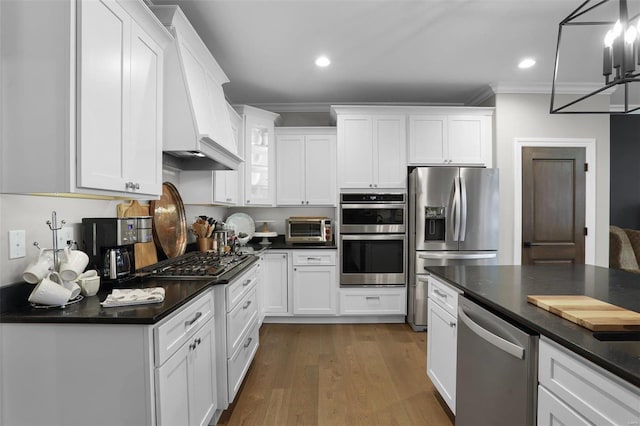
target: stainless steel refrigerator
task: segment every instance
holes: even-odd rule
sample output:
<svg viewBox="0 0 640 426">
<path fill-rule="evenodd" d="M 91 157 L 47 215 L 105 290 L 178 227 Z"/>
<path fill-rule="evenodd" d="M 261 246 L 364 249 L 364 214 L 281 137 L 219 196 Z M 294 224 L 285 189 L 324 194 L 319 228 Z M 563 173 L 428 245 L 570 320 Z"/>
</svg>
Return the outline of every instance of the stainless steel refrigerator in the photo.
<svg viewBox="0 0 640 426">
<path fill-rule="evenodd" d="M 425 330 L 427 325 L 427 272 L 425 268 L 429 266 L 456 265 L 488 265 L 497 263 L 499 202 L 498 195 L 499 174 L 497 169 L 462 167 L 418 167 L 411 171 L 409 177 L 409 271 L 408 320 L 415 331 Z"/>
</svg>

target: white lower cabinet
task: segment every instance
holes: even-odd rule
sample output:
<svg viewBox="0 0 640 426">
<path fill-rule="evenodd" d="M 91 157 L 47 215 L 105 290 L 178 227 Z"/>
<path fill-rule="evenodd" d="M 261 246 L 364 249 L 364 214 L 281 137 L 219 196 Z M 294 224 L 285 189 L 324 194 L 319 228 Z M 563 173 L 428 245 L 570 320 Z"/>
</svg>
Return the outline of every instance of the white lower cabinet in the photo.
<svg viewBox="0 0 640 426">
<path fill-rule="evenodd" d="M 211 318 L 189 341 L 185 343 L 160 367 L 156 369 L 158 425 L 177 425 L 202 426 L 208 424 L 216 409 L 216 383 L 214 333 L 214 322 Z"/>
<path fill-rule="evenodd" d="M 216 321 L 217 340 L 216 349 L 218 385 L 218 405 L 224 411 L 233 401 L 244 379 L 258 348 L 259 342 L 259 332 L 258 319 L 259 315 L 258 288 L 260 284 L 260 270 L 261 264 L 258 260 L 249 269 L 226 285 L 215 286 L 217 316 Z"/>
<path fill-rule="evenodd" d="M 428 326 L 427 339 L 427 374 L 438 391 L 451 410 L 455 415 L 456 409 L 456 373 L 457 351 L 457 307 L 459 291 L 447 284 L 429 275 L 428 280 L 428 301 L 427 322 Z"/>
<path fill-rule="evenodd" d="M 0 336 L 2 345 L 0 424 L 15 426 L 52 426 L 119 425 L 142 426 L 205 425 L 212 421 L 218 407 L 217 387 L 221 379 L 217 374 L 216 331 L 217 321 L 214 317 L 214 292 L 208 290 L 156 324 L 104 324 L 6 323 L 0 324 Z"/>
<path fill-rule="evenodd" d="M 293 310 L 293 315 L 335 315 L 337 311 L 336 307 L 337 279 L 336 260 L 335 251 L 331 250 L 316 251 L 296 250 L 293 254 L 293 272 L 292 276 Z"/>
<path fill-rule="evenodd" d="M 289 315 L 289 284 L 289 253 L 285 252 L 268 252 L 264 254 L 263 270 L 264 291 L 263 296 L 264 303 L 263 307 L 265 315 Z"/>
<path fill-rule="evenodd" d="M 621 379 L 589 361 L 546 338 L 541 336 L 539 347 L 539 356 L 538 377 L 539 381 L 538 396 L 538 408 L 537 425 L 638 425 L 640 421 L 640 389 Z"/>
<path fill-rule="evenodd" d="M 406 315 L 407 300 L 406 299 L 406 290 L 403 286 L 402 288 L 354 288 L 352 289 L 340 288 L 340 314 L 350 316 L 354 315 L 361 316 L 396 315 Z"/>
</svg>

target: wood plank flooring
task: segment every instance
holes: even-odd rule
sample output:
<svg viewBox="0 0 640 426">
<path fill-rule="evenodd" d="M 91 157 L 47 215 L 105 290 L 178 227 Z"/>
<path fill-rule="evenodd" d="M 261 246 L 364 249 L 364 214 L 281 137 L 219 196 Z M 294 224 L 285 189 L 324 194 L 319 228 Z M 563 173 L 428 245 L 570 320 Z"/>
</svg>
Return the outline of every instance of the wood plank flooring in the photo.
<svg viewBox="0 0 640 426">
<path fill-rule="evenodd" d="M 407 324 L 354 324 L 320 325 L 264 324 L 260 331 L 260 346 L 244 384 L 232 407 L 224 412 L 218 425 L 332 425 L 400 425 L 453 426 L 451 415 L 426 375 L 426 333 L 414 333 Z"/>
</svg>

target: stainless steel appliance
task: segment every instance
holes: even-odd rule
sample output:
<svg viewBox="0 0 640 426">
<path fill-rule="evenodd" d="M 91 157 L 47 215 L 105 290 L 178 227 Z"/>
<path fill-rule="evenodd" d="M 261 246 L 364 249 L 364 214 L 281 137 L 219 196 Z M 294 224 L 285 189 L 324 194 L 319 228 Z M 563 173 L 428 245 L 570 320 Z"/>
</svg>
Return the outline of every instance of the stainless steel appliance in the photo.
<svg viewBox="0 0 640 426">
<path fill-rule="evenodd" d="M 532 426 L 536 424 L 536 399 L 538 336 L 515 326 L 469 300 L 460 296 L 458 307 L 457 365 L 456 370 L 456 426 L 472 425 L 476 426 L 513 425 Z"/>
<path fill-rule="evenodd" d="M 103 277 L 107 280 L 121 281 L 132 277 L 134 261 L 134 245 L 138 240 L 138 219 L 146 219 L 148 218 L 82 218 L 84 251 L 89 255 L 89 268 L 98 270 Z M 146 241 L 150 241 L 150 236 L 146 226 L 139 235 Z M 141 225 L 145 227 L 148 220 L 140 220 Z"/>
<path fill-rule="evenodd" d="M 218 278 L 241 264 L 250 257 L 246 254 L 242 254 L 229 253 L 224 255 L 213 252 L 190 252 L 183 255 L 165 260 L 136 271 L 136 275 L 147 276 L 154 276 L 159 278 L 170 277 L 174 279 L 209 278 Z"/>
<path fill-rule="evenodd" d="M 285 236 L 286 243 L 325 243 L 333 240 L 332 225 L 331 218 L 325 217 L 297 216 L 299 217 L 290 217 L 286 219 Z"/>
<path fill-rule="evenodd" d="M 340 286 L 406 286 L 406 194 L 367 194 L 341 194 L 340 215 Z"/>
<path fill-rule="evenodd" d="M 499 174 L 497 169 L 448 167 L 421 167 L 411 170 L 409 177 L 409 248 L 412 254 L 409 259 L 408 323 L 417 331 L 425 330 L 427 326 L 427 266 L 462 264 L 472 265 L 497 264 L 499 202 L 498 195 Z"/>
</svg>

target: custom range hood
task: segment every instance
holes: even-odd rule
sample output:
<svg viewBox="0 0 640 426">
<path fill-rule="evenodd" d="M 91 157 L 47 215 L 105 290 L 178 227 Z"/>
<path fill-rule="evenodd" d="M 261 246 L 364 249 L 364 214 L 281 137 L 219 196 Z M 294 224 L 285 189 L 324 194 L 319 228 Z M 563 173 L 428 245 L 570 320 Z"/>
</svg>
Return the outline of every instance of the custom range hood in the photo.
<svg viewBox="0 0 640 426">
<path fill-rule="evenodd" d="M 237 144 L 232 129 L 222 84 L 229 82 L 227 77 L 178 6 L 151 6 L 152 11 L 171 33 L 175 40 L 164 53 L 164 96 L 163 163 L 182 170 L 237 170 L 242 158 L 237 155 Z"/>
</svg>

